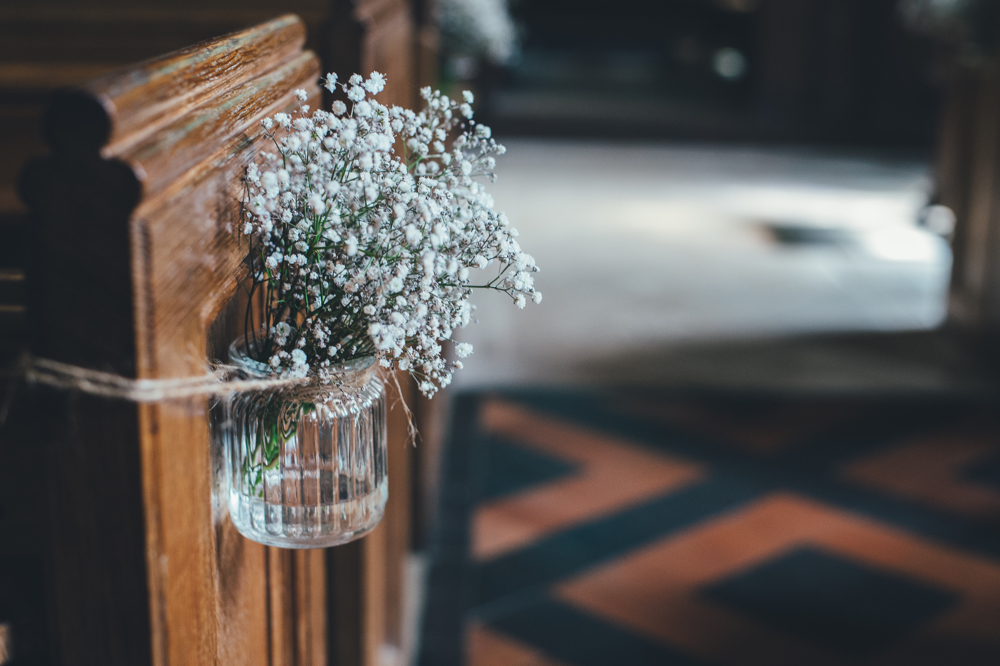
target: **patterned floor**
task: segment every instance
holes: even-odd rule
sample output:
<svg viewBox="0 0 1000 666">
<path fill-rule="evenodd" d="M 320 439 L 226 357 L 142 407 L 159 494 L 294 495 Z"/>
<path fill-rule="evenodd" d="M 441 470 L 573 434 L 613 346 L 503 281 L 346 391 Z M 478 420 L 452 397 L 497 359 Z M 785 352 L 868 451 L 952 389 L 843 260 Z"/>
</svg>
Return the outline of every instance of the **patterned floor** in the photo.
<svg viewBox="0 0 1000 666">
<path fill-rule="evenodd" d="M 421 666 L 681 666 L 992 665 L 1000 664 L 1000 423 L 995 405 L 964 400 L 795 398 L 777 396 L 545 392 L 465 395 L 458 398 L 442 491 L 442 520 L 434 551 Z"/>
</svg>

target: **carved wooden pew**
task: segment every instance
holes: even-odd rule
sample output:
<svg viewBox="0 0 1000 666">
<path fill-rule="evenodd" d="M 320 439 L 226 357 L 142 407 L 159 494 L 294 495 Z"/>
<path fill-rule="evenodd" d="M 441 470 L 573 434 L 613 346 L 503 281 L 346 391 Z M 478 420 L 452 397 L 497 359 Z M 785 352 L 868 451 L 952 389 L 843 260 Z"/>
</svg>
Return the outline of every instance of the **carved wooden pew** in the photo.
<svg viewBox="0 0 1000 666">
<path fill-rule="evenodd" d="M 0 120 L 6 128 L 15 128 L 0 144 L 0 226 L 4 217 L 24 212 L 17 201 L 14 185 L 18 172 L 26 159 L 38 153 L 45 146 L 40 129 L 40 116 L 50 93 L 62 87 L 77 85 L 117 69 L 171 52 L 216 36 L 261 23 L 273 17 L 275 10 L 247 3 L 236 4 L 222 0 L 202 0 L 199 4 L 161 2 L 123 3 L 112 0 L 89 0 L 84 3 L 0 3 Z M 283 4 L 284 11 L 296 12 L 306 23 L 310 40 L 306 46 L 318 53 L 325 64 L 325 35 L 331 12 L 326 4 L 293 0 Z"/>
<path fill-rule="evenodd" d="M 224 0 L 202 0 L 197 4 L 160 1 L 124 4 L 115 0 L 89 0 L 85 3 L 0 3 L 0 122 L 9 130 L 0 147 L 0 240 L 7 220 L 24 212 L 13 189 L 20 166 L 43 147 L 39 118 L 49 93 L 61 87 L 79 84 L 113 70 L 169 52 L 212 37 L 266 21 L 275 12 L 260 3 L 235 3 Z M 421 10 L 425 0 L 291 0 L 282 4 L 284 11 L 295 12 L 307 25 L 307 47 L 319 56 L 325 70 L 346 73 L 376 70 L 388 74 L 391 86 L 385 93 L 396 103 L 412 104 L 416 87 L 411 83 L 415 69 L 412 47 L 414 28 L 411 14 L 430 18 L 430 12 Z M 423 50 L 423 63 L 436 64 L 436 54 Z"/>
<path fill-rule="evenodd" d="M 143 404 L 52 390 L 37 400 L 32 425 L 45 427 L 47 505 L 48 653 L 59 664 L 190 666 L 205 664 L 376 664 L 399 652 L 403 557 L 408 549 L 410 491 L 402 410 L 390 413 L 390 505 L 382 525 L 365 540 L 336 549 L 292 552 L 268 548 L 242 538 L 229 521 L 217 482 L 221 455 L 209 445 L 209 401 L 195 398 Z M 34 355 L 145 380 L 199 375 L 241 330 L 246 246 L 236 235 L 241 174 L 261 139 L 260 118 L 294 106 L 292 90 L 306 88 L 314 108 L 319 102 L 317 56 L 303 49 L 305 30 L 302 21 L 291 15 L 102 77 L 54 98 L 46 114 L 45 129 L 50 155 L 26 166 L 19 191 L 30 209 L 28 279 L 28 337 Z"/>
</svg>

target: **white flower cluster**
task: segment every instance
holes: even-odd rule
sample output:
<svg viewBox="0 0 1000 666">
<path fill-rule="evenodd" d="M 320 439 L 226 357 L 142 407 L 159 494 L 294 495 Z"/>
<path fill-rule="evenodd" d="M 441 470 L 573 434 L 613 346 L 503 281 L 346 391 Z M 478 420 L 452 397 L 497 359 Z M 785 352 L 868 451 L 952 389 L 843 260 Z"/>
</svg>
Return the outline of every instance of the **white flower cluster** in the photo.
<svg viewBox="0 0 1000 666">
<path fill-rule="evenodd" d="M 969 65 L 983 64 L 993 54 L 997 40 L 995 27 L 1000 19 L 1000 5 L 994 0 L 900 0 L 899 8 L 905 23 L 915 31 L 933 36 L 959 47 L 958 53 L 959 59 Z"/>
<path fill-rule="evenodd" d="M 334 101 L 331 111 L 308 111 L 306 91 L 297 91 L 301 107 L 293 114 L 280 113 L 261 122 L 276 148 L 246 169 L 243 232 L 251 236 L 254 288 L 264 290 L 263 336 L 248 336 L 248 352 L 284 377 L 316 376 L 333 382 L 337 364 L 360 356 L 376 355 L 383 366 L 407 370 L 417 378 L 421 391 L 429 396 L 448 384 L 460 361 L 446 363 L 442 347 L 456 329 L 468 324 L 474 307 L 468 301 L 473 287 L 506 292 L 519 308 L 542 297 L 533 286 L 534 259 L 520 249 L 506 215 L 493 211 L 493 200 L 480 181 L 493 180 L 494 156 L 505 152 L 486 126 L 474 123 L 469 92 L 460 103 L 428 88 L 421 91 L 427 107 L 420 113 L 394 106 L 386 107 L 372 98 L 385 87 L 384 77 L 375 71 L 366 81 L 358 74 L 341 84 L 334 73 L 327 76 L 325 86 L 333 92 L 341 89 L 352 105 Z M 484 284 L 471 284 L 470 268 L 493 268 L 497 275 Z M 454 345 L 457 357 L 468 356 L 472 345 Z"/>
<path fill-rule="evenodd" d="M 518 49 L 517 29 L 510 14 L 507 0 L 442 0 L 439 4 L 440 24 L 445 51 L 455 56 L 474 56 L 483 55 L 496 64 L 504 64 L 514 56 Z"/>
</svg>

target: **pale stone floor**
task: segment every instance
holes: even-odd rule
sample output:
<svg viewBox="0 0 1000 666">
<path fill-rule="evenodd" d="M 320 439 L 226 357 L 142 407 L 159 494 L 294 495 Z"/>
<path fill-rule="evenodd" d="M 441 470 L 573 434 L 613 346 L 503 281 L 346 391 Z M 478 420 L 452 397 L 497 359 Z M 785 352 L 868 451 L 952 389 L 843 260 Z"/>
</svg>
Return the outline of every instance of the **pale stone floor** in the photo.
<svg viewBox="0 0 1000 666">
<path fill-rule="evenodd" d="M 458 390 L 510 385 L 581 385 L 614 383 L 824 390 L 979 390 L 986 384 L 974 362 L 934 330 L 945 318 L 950 252 L 946 242 L 916 225 L 931 188 L 928 163 L 917 159 L 799 149 L 518 139 L 504 141 L 509 152 L 499 159 L 493 196 L 520 232 L 520 242 L 542 268 L 535 281 L 545 300 L 520 312 L 499 294 L 478 294 L 477 322 L 458 335 L 476 348 L 455 380 Z"/>
</svg>

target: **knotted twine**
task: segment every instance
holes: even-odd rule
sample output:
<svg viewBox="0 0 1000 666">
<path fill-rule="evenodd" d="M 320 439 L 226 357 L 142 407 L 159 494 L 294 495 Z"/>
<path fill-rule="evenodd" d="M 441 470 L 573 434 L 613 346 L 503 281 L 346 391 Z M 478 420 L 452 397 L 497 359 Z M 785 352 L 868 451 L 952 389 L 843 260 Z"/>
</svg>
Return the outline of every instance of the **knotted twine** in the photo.
<svg viewBox="0 0 1000 666">
<path fill-rule="evenodd" d="M 139 403 L 157 403 L 200 396 L 221 398 L 235 393 L 255 391 L 274 391 L 290 401 L 307 398 L 338 399 L 353 400 L 378 372 L 377 363 L 357 372 L 334 374 L 331 383 L 321 383 L 313 376 L 291 378 L 269 377 L 248 378 L 245 370 L 236 366 L 222 363 L 211 363 L 204 375 L 175 378 L 151 379 L 132 379 L 121 375 L 24 354 L 16 365 L 7 395 L 0 405 L 0 425 L 4 424 L 20 377 L 30 384 L 49 386 L 53 388 Z M 396 373 L 389 375 L 397 388 L 397 395 L 406 415 L 410 440 L 415 444 L 417 435 L 412 412 L 406 402 Z"/>
</svg>

